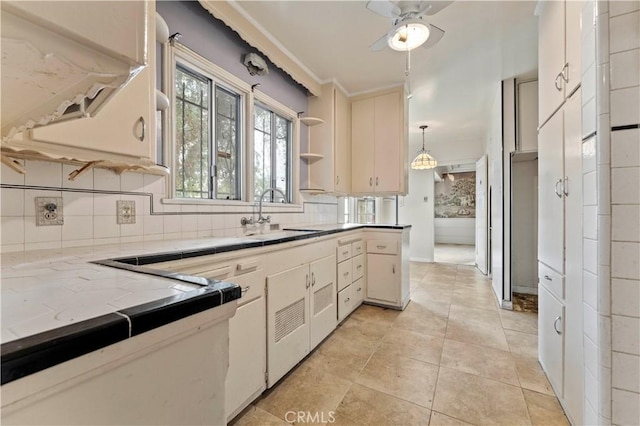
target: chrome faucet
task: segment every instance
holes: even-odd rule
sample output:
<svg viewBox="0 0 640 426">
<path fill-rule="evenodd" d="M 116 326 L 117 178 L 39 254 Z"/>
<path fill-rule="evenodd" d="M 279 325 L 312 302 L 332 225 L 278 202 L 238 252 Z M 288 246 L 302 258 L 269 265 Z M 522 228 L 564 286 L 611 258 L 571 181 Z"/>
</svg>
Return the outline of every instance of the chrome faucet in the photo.
<svg viewBox="0 0 640 426">
<path fill-rule="evenodd" d="M 262 216 L 262 209 L 264 196 L 269 192 L 273 193 L 275 198 L 275 193 L 278 192 L 282 195 L 283 199 L 286 200 L 286 194 L 282 191 L 280 189 L 273 187 L 275 188 L 269 188 L 267 189 L 261 194 L 259 204 L 258 218 L 257 223 L 261 224 L 265 222 L 270 223 L 270 219 L 271 220 L 269 215 L 265 217 Z"/>
<path fill-rule="evenodd" d="M 265 223 L 270 223 L 271 218 L 268 214 L 265 218 L 262 214 L 263 201 L 264 197 L 268 192 L 272 192 L 275 195 L 276 192 L 280 193 L 285 201 L 286 199 L 286 194 L 281 190 L 277 188 L 268 188 L 262 193 L 260 197 L 259 204 L 258 219 L 254 221 L 253 215 L 248 219 L 245 217 L 241 218 L 241 226 L 252 225 L 255 223 L 261 224 L 267 222 Z"/>
</svg>

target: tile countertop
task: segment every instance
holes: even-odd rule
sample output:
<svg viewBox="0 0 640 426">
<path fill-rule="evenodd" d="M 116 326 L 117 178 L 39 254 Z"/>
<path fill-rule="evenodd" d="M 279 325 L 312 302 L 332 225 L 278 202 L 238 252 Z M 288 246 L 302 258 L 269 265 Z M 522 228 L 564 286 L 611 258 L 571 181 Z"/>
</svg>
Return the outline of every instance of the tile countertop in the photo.
<svg viewBox="0 0 640 426">
<path fill-rule="evenodd" d="M 59 348 L 64 353 L 62 362 L 90 351 L 85 350 L 73 355 L 79 339 L 86 343 L 88 333 L 102 333 L 100 338 L 93 334 L 88 349 L 95 350 L 169 322 L 241 298 L 240 288 L 234 284 L 200 278 L 167 274 L 163 276 L 136 272 L 140 265 L 175 259 L 207 255 L 275 244 L 347 231 L 366 227 L 404 229 L 411 225 L 370 225 L 338 224 L 328 225 L 291 227 L 270 236 L 231 238 L 212 238 L 148 242 L 2 254 L 1 286 L 0 293 L 2 308 L 1 328 L 2 356 L 2 384 L 55 364 L 51 362 L 38 369 L 31 356 L 34 350 L 49 352 L 54 342 L 59 347 L 61 341 L 69 340 L 71 347 Z M 10 375 L 11 362 L 24 356 L 27 352 L 35 370 L 18 376 Z M 110 259 L 121 260 L 123 269 L 109 267 L 91 262 Z M 43 353 L 43 357 L 55 360 L 55 354 Z"/>
</svg>

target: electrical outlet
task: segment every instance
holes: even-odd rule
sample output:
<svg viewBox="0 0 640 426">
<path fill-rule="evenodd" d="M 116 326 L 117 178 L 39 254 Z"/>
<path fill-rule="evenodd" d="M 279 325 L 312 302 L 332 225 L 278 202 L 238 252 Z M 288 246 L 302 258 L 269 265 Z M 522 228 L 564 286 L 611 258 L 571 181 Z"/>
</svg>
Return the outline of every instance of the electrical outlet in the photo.
<svg viewBox="0 0 640 426">
<path fill-rule="evenodd" d="M 117 224 L 136 224 L 136 216 L 135 201 L 131 200 L 117 200 Z"/>
<path fill-rule="evenodd" d="M 35 197 L 36 223 L 37 226 L 46 226 L 57 225 L 59 226 L 64 224 L 63 213 L 63 204 L 62 197 Z"/>
</svg>

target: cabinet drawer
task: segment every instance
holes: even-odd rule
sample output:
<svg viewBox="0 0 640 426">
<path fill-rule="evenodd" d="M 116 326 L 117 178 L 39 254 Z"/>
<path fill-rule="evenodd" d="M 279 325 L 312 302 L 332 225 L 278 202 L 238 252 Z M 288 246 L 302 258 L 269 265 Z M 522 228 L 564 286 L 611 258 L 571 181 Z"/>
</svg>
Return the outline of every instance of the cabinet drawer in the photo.
<svg viewBox="0 0 640 426">
<path fill-rule="evenodd" d="M 352 272 L 352 280 L 354 281 L 359 279 L 363 277 L 364 273 L 364 254 L 360 254 L 352 258 L 352 263 L 353 267 Z"/>
<path fill-rule="evenodd" d="M 539 270 L 538 275 L 539 283 L 551 292 L 553 295 L 562 300 L 564 299 L 564 277 L 554 270 L 543 263 L 539 262 Z"/>
<path fill-rule="evenodd" d="M 337 262 L 341 262 L 347 259 L 351 258 L 351 246 L 352 245 L 348 244 L 347 245 L 339 246 L 337 247 L 336 252 Z"/>
<path fill-rule="evenodd" d="M 338 321 L 342 321 L 353 309 L 354 304 L 353 286 L 351 285 L 344 289 L 338 293 Z"/>
<path fill-rule="evenodd" d="M 338 264 L 337 269 L 337 275 L 338 292 L 351 284 L 352 280 L 352 261 L 353 260 L 349 259 Z"/>
<path fill-rule="evenodd" d="M 362 240 L 358 240 L 360 241 L 353 242 L 351 246 L 351 248 L 352 256 L 356 256 L 360 254 L 363 254 L 364 250 L 364 245 Z"/>
<path fill-rule="evenodd" d="M 254 300 L 264 296 L 266 277 L 264 271 L 260 270 L 253 273 L 249 273 L 244 275 L 228 278 L 226 281 L 236 284 L 241 287 L 242 293 L 241 298 L 238 302 L 238 306 L 244 305 Z"/>
<path fill-rule="evenodd" d="M 397 254 L 398 246 L 396 241 L 380 240 L 368 240 L 367 243 L 367 253 L 389 254 L 393 255 Z"/>
<path fill-rule="evenodd" d="M 352 286 L 353 300 L 353 308 L 357 307 L 363 302 L 365 290 L 364 285 L 364 278 L 361 278 L 356 281 L 352 283 L 351 288 Z"/>
</svg>

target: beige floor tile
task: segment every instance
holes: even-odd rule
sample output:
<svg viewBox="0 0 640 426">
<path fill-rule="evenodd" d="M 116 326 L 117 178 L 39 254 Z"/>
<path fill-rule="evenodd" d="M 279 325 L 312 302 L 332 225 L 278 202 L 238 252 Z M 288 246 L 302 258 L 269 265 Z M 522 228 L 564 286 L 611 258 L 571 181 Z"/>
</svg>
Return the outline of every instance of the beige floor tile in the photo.
<svg viewBox="0 0 640 426">
<path fill-rule="evenodd" d="M 421 287 L 414 292 L 411 296 L 412 299 L 418 300 L 431 301 L 435 301 L 445 303 L 449 303 L 452 301 L 452 297 L 453 291 L 449 289 L 429 288 L 425 287 Z"/>
<path fill-rule="evenodd" d="M 339 334 L 343 337 L 368 345 L 374 348 L 378 346 L 383 337 L 390 328 L 392 323 L 388 323 L 369 321 L 351 316 L 339 325 L 333 334 Z"/>
<path fill-rule="evenodd" d="M 538 324 L 538 317 L 536 313 L 524 312 L 518 312 L 500 309 L 499 312 L 503 326 L 503 328 L 530 334 L 537 334 Z"/>
<path fill-rule="evenodd" d="M 450 308 L 450 303 L 445 302 L 431 301 L 420 299 L 422 300 L 414 300 L 412 299 L 407 306 L 403 314 L 405 313 L 431 315 L 436 315 L 441 316 L 445 318 L 448 317 Z"/>
<path fill-rule="evenodd" d="M 462 426 L 471 425 L 471 424 L 454 418 L 432 410 L 429 426 Z"/>
<path fill-rule="evenodd" d="M 487 348 L 482 346 L 445 339 L 440 366 L 450 368 L 517 386 L 520 385 L 516 369 L 515 362 L 510 352 Z"/>
<path fill-rule="evenodd" d="M 434 314 L 429 314 L 425 312 L 416 313 L 404 311 L 397 319 L 394 323 L 392 329 L 399 330 L 406 330 L 441 338 L 445 336 L 447 325 L 447 321 L 446 317 Z"/>
<path fill-rule="evenodd" d="M 255 406 L 250 406 L 239 416 L 228 425 L 232 426 L 285 426 L 289 424 L 281 419 Z"/>
<path fill-rule="evenodd" d="M 420 288 L 429 289 L 435 289 L 453 291 L 455 283 L 455 277 L 445 277 L 437 275 L 432 276 L 428 275 L 420 281 Z"/>
<path fill-rule="evenodd" d="M 513 356 L 521 387 L 530 390 L 549 395 L 555 395 L 554 391 L 549 382 L 544 371 L 537 360 L 537 359 L 526 356 L 522 356 L 515 354 Z"/>
<path fill-rule="evenodd" d="M 315 369 L 329 373 L 348 380 L 353 381 L 364 367 L 376 348 L 365 342 L 349 339 L 338 333 L 333 333 L 326 341 L 321 344 L 305 362 L 306 365 Z"/>
<path fill-rule="evenodd" d="M 286 420 L 285 416 L 288 411 L 302 411 L 314 413 L 320 413 L 326 418 L 330 411 L 334 411 L 352 384 L 350 381 L 309 367 L 305 365 L 301 365 L 256 403 L 258 407 L 281 419 Z"/>
<path fill-rule="evenodd" d="M 525 425 L 531 424 L 523 394 L 521 388 L 450 369 L 441 367 L 432 410 L 475 424 Z"/>
<path fill-rule="evenodd" d="M 451 300 L 452 305 L 456 305 L 481 309 L 497 311 L 498 307 L 495 297 L 492 295 L 480 295 L 482 296 L 459 293 L 456 293 L 454 289 L 454 293 Z"/>
<path fill-rule="evenodd" d="M 556 397 L 554 396 L 545 395 L 527 390 L 524 390 L 524 395 L 532 422 L 533 425 L 548 426 L 568 426 L 569 424 L 568 420 Z"/>
<path fill-rule="evenodd" d="M 446 338 L 463 342 L 470 343 L 506 351 L 510 350 L 502 328 L 480 326 L 476 325 L 472 327 L 465 323 L 449 319 L 446 331 Z"/>
<path fill-rule="evenodd" d="M 537 359 L 538 355 L 538 336 L 534 334 L 529 334 L 511 330 L 504 330 L 505 335 L 510 349 L 512 353 L 525 356 L 532 358 Z"/>
<path fill-rule="evenodd" d="M 399 315 L 400 311 L 392 309 L 382 308 L 375 306 L 363 304 L 358 308 L 351 314 L 351 318 L 359 319 L 364 320 L 370 322 L 378 322 L 383 323 L 389 325 L 394 322 L 398 315 Z"/>
<path fill-rule="evenodd" d="M 442 354 L 443 339 L 401 329 L 393 328 L 385 336 L 377 352 L 382 353 L 390 357 L 397 356 L 402 356 L 438 365 Z"/>
<path fill-rule="evenodd" d="M 499 315 L 497 311 L 487 310 L 463 306 L 453 304 L 451 307 L 449 313 L 449 319 L 458 322 L 467 324 L 471 326 L 481 326 L 495 328 L 501 328 L 502 326 Z"/>
<path fill-rule="evenodd" d="M 360 385 L 354 384 L 343 399 L 335 413 L 335 420 L 334 425 L 375 425 L 379 426 L 388 425 L 429 425 L 430 410 L 412 403 Z"/>
<path fill-rule="evenodd" d="M 357 379 L 357 383 L 368 387 L 422 406 L 430 409 L 438 373 L 438 366 L 404 357 L 392 356 L 376 352 L 371 358 Z"/>
</svg>

